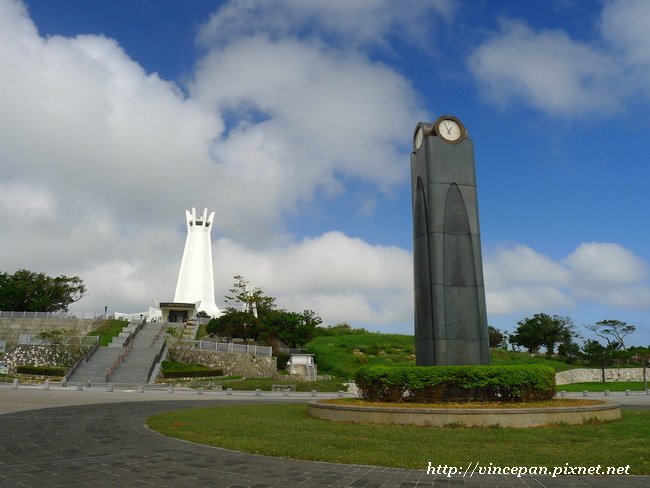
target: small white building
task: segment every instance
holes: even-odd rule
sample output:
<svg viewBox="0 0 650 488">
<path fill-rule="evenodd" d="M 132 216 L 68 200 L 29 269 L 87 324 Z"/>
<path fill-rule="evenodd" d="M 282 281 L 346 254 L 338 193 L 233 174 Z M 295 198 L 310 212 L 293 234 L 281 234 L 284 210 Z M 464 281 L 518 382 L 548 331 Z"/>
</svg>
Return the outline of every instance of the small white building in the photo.
<svg viewBox="0 0 650 488">
<path fill-rule="evenodd" d="M 287 363 L 287 369 L 289 374 L 303 376 L 309 380 L 316 380 L 317 376 L 317 368 L 314 359 L 313 354 L 297 353 L 291 353 L 289 361 Z"/>
</svg>

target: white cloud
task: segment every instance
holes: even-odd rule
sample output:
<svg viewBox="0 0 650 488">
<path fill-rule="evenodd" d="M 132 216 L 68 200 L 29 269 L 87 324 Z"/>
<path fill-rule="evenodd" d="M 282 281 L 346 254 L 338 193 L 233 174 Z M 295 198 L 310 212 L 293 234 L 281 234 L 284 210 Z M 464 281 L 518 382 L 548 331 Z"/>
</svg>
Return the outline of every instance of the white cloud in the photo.
<svg viewBox="0 0 650 488">
<path fill-rule="evenodd" d="M 254 37 L 210 51 L 199 65 L 191 91 L 194 100 L 221 113 L 229 122 L 229 132 L 214 141 L 211 152 L 224 183 L 218 187 L 224 202 L 238 202 L 235 213 L 230 204 L 217 208 L 217 219 L 225 230 L 244 238 L 259 240 L 259 235 L 282 232 L 281 216 L 285 213 L 299 213 L 301 204 L 312 201 L 316 193 L 329 197 L 346 190 L 343 180 L 366 181 L 375 189 L 386 192 L 407 179 L 408 166 L 404 164 L 405 153 L 404 134 L 410 131 L 414 120 L 425 116 L 417 107 L 413 91 L 406 80 L 383 64 L 375 63 L 358 54 L 343 54 L 317 43 L 302 43 L 292 39 L 272 41 L 264 37 Z"/>
<path fill-rule="evenodd" d="M 520 285 L 509 285 L 503 288 L 486 286 L 486 296 L 488 312 L 489 316 L 507 314 L 515 312 L 540 311 L 571 307 L 575 304 L 564 290 L 555 287 L 534 285 L 531 285 L 525 287 Z"/>
<path fill-rule="evenodd" d="M 412 268 L 410 254 L 401 248 L 373 245 L 335 231 L 294 242 L 284 231 L 285 215 L 300 213 L 302 204 L 324 205 L 348 188 L 349 182 L 360 182 L 366 195 L 359 203 L 359 212 L 372 212 L 377 196 L 405 182 L 408 172 L 404 135 L 411 132 L 415 120 L 428 118 L 418 107 L 413 90 L 404 77 L 352 48 L 369 45 L 372 35 L 388 37 L 403 27 L 412 14 L 387 2 L 285 2 L 280 5 L 297 8 L 299 27 L 315 17 L 321 19 L 305 41 L 299 42 L 289 27 L 262 27 L 253 38 L 237 21 L 227 28 L 238 34 L 214 45 L 208 43 L 188 96 L 174 84 L 144 70 L 114 40 L 99 36 L 41 38 L 20 2 L 0 0 L 0 185 L 0 226 L 3 232 L 0 260 L 8 272 L 20 267 L 56 274 L 78 275 L 86 281 L 90 294 L 74 307 L 81 311 L 102 311 L 106 303 L 114 311 L 141 311 L 152 301 L 172 298 L 185 236 L 183 210 L 200 202 L 217 212 L 213 237 L 217 300 L 228 289 L 234 274 L 242 274 L 278 297 L 280 305 L 291 309 L 312 308 L 330 322 L 344 321 L 381 327 L 412 322 Z M 612 303 L 643 307 L 647 289 L 646 277 L 616 282 L 603 278 L 599 286 L 585 289 L 579 251 L 567 262 L 555 261 L 526 247 L 504 250 L 485 262 L 491 313 L 584 301 L 604 290 Z M 357 32 L 345 23 L 349 7 L 374 12 Z M 445 15 L 447 2 L 414 3 L 414 8 Z M 548 38 L 549 50 L 572 45 L 569 39 L 552 33 Z M 335 32 L 338 44 L 328 45 L 314 38 L 321 32 Z M 581 70 L 591 69 L 588 61 L 575 73 L 568 67 L 566 78 L 582 83 Z M 628 263 L 609 247 L 600 257 Z M 535 33 L 523 29 L 520 34 L 535 47 Z M 227 4 L 237 13 L 248 4 L 235 2 Z M 578 47 L 576 54 L 590 53 L 590 47 Z M 266 3 L 249 4 L 266 12 Z"/>
<path fill-rule="evenodd" d="M 591 286 L 598 287 L 604 285 L 629 285 L 641 282 L 647 275 L 647 265 L 643 260 L 636 256 L 630 251 L 615 243 L 583 243 L 562 262 L 569 268 L 573 282 L 582 286 Z"/>
<path fill-rule="evenodd" d="M 216 289 L 226 290 L 231 286 L 233 275 L 242 274 L 252 285 L 262 287 L 267 293 L 277 297 L 279 306 L 294 310 L 310 308 L 316 311 L 329 323 L 344 321 L 369 324 L 379 327 L 412 322 L 412 262 L 410 253 L 394 246 L 373 246 L 359 239 L 349 237 L 339 232 L 329 232 L 315 238 L 307 238 L 298 243 L 262 249 L 247 247 L 227 239 L 220 239 L 214 243 Z"/>
<path fill-rule="evenodd" d="M 547 256 L 542 255 L 525 245 L 516 245 L 512 247 L 499 247 L 496 251 L 484 264 L 485 273 L 489 278 L 489 286 L 499 287 L 508 284 L 525 284 L 562 286 L 567 284 L 569 278 L 567 270 Z"/>
<path fill-rule="evenodd" d="M 650 28 L 650 7 L 646 0 L 616 0 L 606 2 L 601 15 L 601 29 L 605 38 L 624 53 L 626 60 L 633 65 L 650 65 Z"/>
<path fill-rule="evenodd" d="M 331 298 L 339 292 L 358 305 L 354 317 L 388 323 L 404 300 L 391 298 L 392 283 L 400 280 L 383 268 L 368 275 L 376 279 L 374 287 L 361 283 L 365 271 L 357 266 L 358 277 L 338 265 L 302 278 L 284 252 L 305 253 L 319 241 L 293 243 L 282 227 L 286 214 L 300 214 L 302 204 L 321 205 L 348 189 L 349 182 L 361 181 L 369 199 L 405 181 L 409 167 L 404 162 L 408 144 L 403 137 L 420 115 L 410 83 L 390 68 L 349 49 L 343 54 L 315 39 L 302 43 L 277 31 L 273 38 L 236 36 L 237 42 L 206 49 L 188 96 L 176 85 L 146 71 L 127 54 L 115 40 L 96 35 L 40 37 L 22 2 L 0 0 L 0 185 L 0 226 L 4 231 L 0 259 L 8 272 L 21 267 L 54 274 L 78 275 L 86 281 L 90 294 L 74 307 L 79 310 L 142 309 L 154 299 L 171 299 L 184 239 L 183 211 L 199 202 L 217 212 L 214 238 L 243 243 L 241 260 L 229 259 L 228 280 L 253 260 L 271 270 L 288 302 L 299 304 L 300 293 L 309 292 L 313 304 L 337 302 Z M 342 252 L 381 254 L 379 249 L 340 236 Z M 387 32 L 399 23 L 386 15 L 379 29 Z M 287 263 L 291 275 L 267 262 L 276 258 Z M 340 242 L 326 233 L 331 246 Z M 291 287 L 292 275 L 302 288 Z M 336 320 L 346 320 L 340 307 Z M 362 201 L 361 211 L 372 211 Z M 264 245 L 274 251 L 259 251 Z"/>
<path fill-rule="evenodd" d="M 430 30 L 437 19 L 451 20 L 456 9 L 454 2 L 450 0 L 408 0 L 397 3 L 390 0 L 366 0 L 362 1 L 332 0 L 324 2 L 319 0 L 279 0 L 272 2 L 261 0 L 233 0 L 220 7 L 202 28 L 198 40 L 204 44 L 224 44 L 262 33 L 268 34 L 274 38 L 283 37 L 293 37 L 297 35 L 327 37 L 330 42 L 348 47 L 379 46 L 386 47 L 385 38 L 389 36 L 401 37 L 412 42 L 419 42 L 429 34 Z"/>
<path fill-rule="evenodd" d="M 403 134 L 412 128 L 414 118 L 423 114 L 417 109 L 414 94 L 408 82 L 385 65 L 373 63 L 358 55 L 344 55 L 319 45 L 302 43 L 294 40 L 271 41 L 262 37 L 255 37 L 227 47 L 223 50 L 216 49 L 206 56 L 198 70 L 191 92 L 202 104 L 214 106 L 223 113 L 228 113 L 238 125 L 233 135 L 238 136 L 256 128 L 268 129 L 271 133 L 267 144 L 272 141 L 286 149 L 282 162 L 292 172 L 298 167 L 305 172 L 329 173 L 335 170 L 383 185 L 390 185 L 405 178 L 403 159 Z M 218 161 L 222 144 L 220 140 L 214 152 Z M 249 120 L 248 114 L 264 120 L 258 123 Z M 272 145 L 265 159 L 274 159 Z M 263 142 L 253 136 L 253 145 Z M 248 151 L 241 149 L 239 158 Z M 297 155 L 286 161 L 295 150 Z M 264 168 L 252 168 L 254 173 Z M 284 133 L 282 141 L 276 139 Z"/>
<path fill-rule="evenodd" d="M 570 269 L 572 286 L 577 296 L 583 299 L 616 307 L 635 308 L 644 309 L 650 307 L 650 286 L 647 282 L 648 270 L 648 264 L 628 250 L 617 244 L 611 243 L 583 243 L 562 262 Z"/>
<path fill-rule="evenodd" d="M 508 104 L 515 100 L 552 114 L 569 115 L 577 113 L 590 113 L 603 110 L 608 112 L 617 108 L 622 95 L 619 74 L 620 67 L 612 56 L 582 42 L 572 39 L 564 32 L 557 30 L 535 32 L 523 23 L 516 21 L 503 21 L 501 32 L 489 39 L 475 50 L 469 60 L 470 69 L 483 86 L 486 96 L 501 104 Z"/>
<path fill-rule="evenodd" d="M 509 20 L 502 21 L 500 30 L 475 49 L 468 60 L 470 69 L 482 87 L 487 98 L 502 105 L 524 104 L 550 114 L 563 116 L 608 115 L 619 110 L 640 96 L 647 99 L 650 95 L 650 30 L 650 3 L 645 0 L 614 0 L 605 2 L 598 25 L 594 25 L 594 36 L 584 41 L 573 38 L 561 30 L 534 30 L 521 21 Z"/>
<path fill-rule="evenodd" d="M 500 247 L 492 254 L 487 256 L 484 263 L 488 313 L 497 315 L 518 312 L 532 313 L 557 309 L 569 309 L 582 304 L 604 305 L 632 309 L 650 309 L 650 285 L 647 278 L 648 264 L 629 250 L 612 243 L 582 243 L 567 257 L 557 261 L 541 254 L 526 246 Z"/>
</svg>

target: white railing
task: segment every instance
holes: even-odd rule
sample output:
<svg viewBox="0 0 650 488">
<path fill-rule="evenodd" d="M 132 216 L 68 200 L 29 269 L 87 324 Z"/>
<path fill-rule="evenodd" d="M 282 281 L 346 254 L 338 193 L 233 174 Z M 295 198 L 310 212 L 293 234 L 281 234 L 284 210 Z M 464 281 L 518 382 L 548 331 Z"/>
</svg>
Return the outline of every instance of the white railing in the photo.
<svg viewBox="0 0 650 488">
<path fill-rule="evenodd" d="M 272 348 L 267 346 L 250 345 L 227 343 L 223 343 L 207 341 L 194 341 L 194 349 L 209 351 L 245 354 L 264 356 L 272 356 Z"/>
<path fill-rule="evenodd" d="M 97 314 L 90 312 L 36 312 L 14 311 L 0 311 L 0 318 L 59 318 L 64 319 L 68 318 L 87 319 L 95 319 L 104 317 L 104 314 Z"/>
</svg>

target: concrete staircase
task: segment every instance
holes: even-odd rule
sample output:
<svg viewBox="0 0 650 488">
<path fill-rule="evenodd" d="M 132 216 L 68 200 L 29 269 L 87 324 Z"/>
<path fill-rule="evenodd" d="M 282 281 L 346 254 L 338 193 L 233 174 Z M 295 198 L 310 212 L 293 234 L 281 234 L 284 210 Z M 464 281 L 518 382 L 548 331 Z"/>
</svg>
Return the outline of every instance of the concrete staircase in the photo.
<svg viewBox="0 0 650 488">
<path fill-rule="evenodd" d="M 150 369 L 157 355 L 162 349 L 164 342 L 164 323 L 155 323 L 148 322 L 135 336 L 124 361 L 119 363 L 109 382 L 114 383 L 141 385 L 146 383 Z M 89 360 L 78 368 L 69 380 L 70 384 L 85 384 L 89 381 L 93 384 L 104 384 L 106 380 L 106 373 L 122 353 L 128 349 L 112 344 L 108 347 L 100 347 Z M 123 343 L 121 338 L 117 340 Z"/>
<path fill-rule="evenodd" d="M 92 385 L 105 383 L 105 376 L 107 371 L 123 350 L 122 348 L 99 347 L 87 362 L 80 365 L 70 378 L 68 384 L 81 384 L 86 385 L 89 380 Z"/>
<path fill-rule="evenodd" d="M 150 369 L 156 357 L 163 347 L 164 339 L 164 331 L 165 323 L 147 323 L 137 334 L 133 340 L 133 345 L 131 350 L 124 360 L 117 368 L 110 381 L 111 383 L 136 384 L 143 384 L 147 383 Z"/>
</svg>

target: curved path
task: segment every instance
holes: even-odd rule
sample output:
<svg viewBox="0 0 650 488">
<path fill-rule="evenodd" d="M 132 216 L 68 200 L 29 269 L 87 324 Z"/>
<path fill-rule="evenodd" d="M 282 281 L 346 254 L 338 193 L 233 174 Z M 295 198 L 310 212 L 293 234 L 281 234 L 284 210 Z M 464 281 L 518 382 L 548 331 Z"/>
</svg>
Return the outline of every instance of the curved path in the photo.
<svg viewBox="0 0 650 488">
<path fill-rule="evenodd" d="M 270 394 L 258 399 L 250 393 L 231 396 L 175 394 L 172 401 L 163 392 L 139 394 L 131 392 L 102 393 L 89 391 L 78 392 L 0 387 L 0 487 L 205 487 L 356 487 L 360 488 L 445 486 L 500 487 L 644 487 L 650 484 L 650 476 L 600 477 L 569 476 L 554 478 L 547 477 L 483 476 L 464 477 L 426 474 L 426 470 L 412 470 L 292 460 L 255 455 L 194 444 L 165 437 L 148 430 L 144 425 L 144 418 L 159 412 L 194 406 L 219 405 L 257 401 L 287 401 L 282 396 Z M 307 395 L 297 395 L 289 401 L 307 401 Z M 44 404 L 60 406 L 43 408 Z"/>
</svg>

